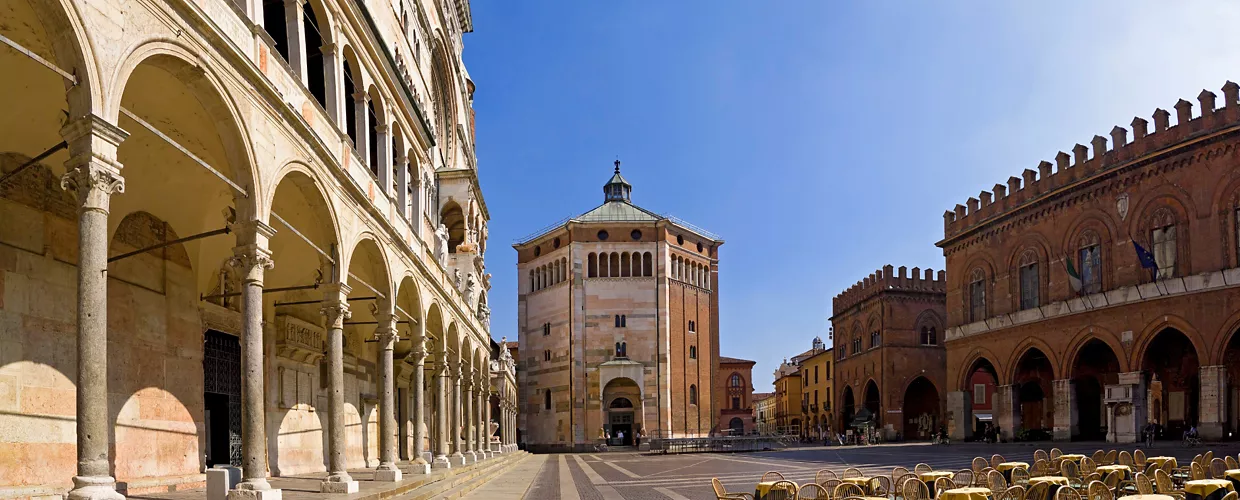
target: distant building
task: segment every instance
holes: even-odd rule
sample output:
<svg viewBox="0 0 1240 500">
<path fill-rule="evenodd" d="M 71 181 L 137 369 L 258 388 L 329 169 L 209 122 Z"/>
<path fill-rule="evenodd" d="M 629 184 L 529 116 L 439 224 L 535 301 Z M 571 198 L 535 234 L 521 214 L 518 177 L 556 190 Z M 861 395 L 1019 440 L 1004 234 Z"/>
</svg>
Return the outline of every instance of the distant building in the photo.
<svg viewBox="0 0 1240 500">
<path fill-rule="evenodd" d="M 833 301 L 833 324 L 836 365 L 836 400 L 840 406 L 838 428 L 846 430 L 864 424 L 855 416 L 868 414 L 869 428 L 877 430 L 886 440 L 901 438 L 907 440 L 929 439 L 942 423 L 945 388 L 945 353 L 941 336 L 946 322 L 944 307 L 946 286 L 944 273 L 913 268 L 911 275 L 904 266 L 896 269 L 888 265 L 836 296 Z"/>
<path fill-rule="evenodd" d="M 806 424 L 804 435 L 819 439 L 829 431 L 835 429 L 832 407 L 833 390 L 833 361 L 834 349 L 825 347 L 799 362 L 803 388 L 802 397 L 803 420 Z M 823 346 L 821 339 L 815 338 L 815 345 Z"/>
<path fill-rule="evenodd" d="M 519 369 L 522 437 L 531 451 L 581 451 L 591 449 L 604 436 L 613 436 L 612 445 L 628 445 L 639 430 L 648 438 L 642 444 L 657 444 L 658 438 L 708 436 L 717 427 L 715 405 L 724 389 L 717 384 L 719 356 L 718 299 L 718 252 L 723 241 L 717 236 L 679 220 L 659 215 L 631 203 L 631 185 L 621 176 L 618 160 L 613 175 L 603 188 L 605 199 L 600 206 L 515 244 L 518 274 Z"/>
<path fill-rule="evenodd" d="M 774 393 L 759 393 L 755 392 L 752 396 L 753 412 L 753 418 L 757 433 L 763 435 L 770 435 L 774 433 L 774 415 L 776 399 Z"/>
<path fill-rule="evenodd" d="M 717 424 L 716 434 L 735 435 L 747 435 L 755 432 L 753 417 L 752 397 L 753 389 L 751 383 L 754 361 L 720 356 L 716 386 L 723 389 L 716 391 L 718 397 L 716 404 L 718 414 L 715 420 Z"/>
<path fill-rule="evenodd" d="M 775 432 L 783 434 L 793 434 L 803 436 L 811 435 L 812 416 L 809 405 L 810 401 L 804 396 L 813 392 L 806 392 L 813 378 L 813 371 L 806 373 L 803 363 L 827 350 L 822 340 L 816 336 L 810 349 L 785 360 L 775 372 Z"/>
</svg>

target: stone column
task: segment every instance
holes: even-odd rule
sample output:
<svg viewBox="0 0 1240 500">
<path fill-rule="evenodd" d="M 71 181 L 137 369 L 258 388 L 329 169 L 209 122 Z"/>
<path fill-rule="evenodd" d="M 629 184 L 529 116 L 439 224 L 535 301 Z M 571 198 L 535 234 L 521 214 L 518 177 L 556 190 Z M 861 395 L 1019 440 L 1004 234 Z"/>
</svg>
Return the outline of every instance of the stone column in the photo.
<svg viewBox="0 0 1240 500">
<path fill-rule="evenodd" d="M 306 41 L 303 18 L 304 14 L 304 0 L 284 0 L 285 6 L 285 18 L 288 52 L 288 62 L 294 73 L 303 86 L 308 86 Z"/>
<path fill-rule="evenodd" d="M 377 123 L 375 128 L 376 132 L 378 165 L 374 166 L 377 173 L 378 184 L 383 193 L 388 193 L 389 199 L 392 195 L 392 155 L 391 151 L 392 147 L 391 133 L 389 125 L 385 123 Z M 382 103 L 376 103 L 376 106 L 382 106 Z M 381 114 L 377 109 L 376 111 L 377 116 Z"/>
<path fill-rule="evenodd" d="M 395 197 L 399 212 L 407 221 L 412 221 L 411 212 L 409 205 L 409 160 L 403 151 L 397 151 L 397 162 L 395 166 L 397 175 L 397 190 Z"/>
<path fill-rule="evenodd" d="M 321 311 L 325 318 L 328 339 L 328 413 L 327 424 L 329 461 L 328 468 L 329 475 L 320 483 L 320 491 L 324 493 L 357 493 L 359 484 L 348 474 L 345 452 L 347 442 L 345 424 L 346 411 L 344 393 L 344 378 L 343 347 L 344 343 L 343 324 L 351 315 L 347 299 L 350 289 L 348 285 L 343 283 L 325 285 L 326 290 Z"/>
<path fill-rule="evenodd" d="M 124 191 L 124 180 L 120 175 L 121 164 L 116 160 L 116 151 L 119 144 L 129 136 L 127 132 L 94 115 L 88 115 L 68 123 L 60 132 L 69 146 L 70 159 L 65 163 L 67 171 L 61 178 L 61 187 L 75 194 L 78 206 L 78 229 L 77 374 L 76 409 L 78 466 L 69 498 L 76 500 L 123 499 L 110 472 L 107 349 L 107 293 L 108 221 L 111 194 Z"/>
<path fill-rule="evenodd" d="M 1054 416 L 1053 440 L 1058 441 L 1069 441 L 1076 432 L 1078 415 L 1074 395 L 1074 382 L 1068 379 L 1053 380 Z"/>
<path fill-rule="evenodd" d="M 487 417 L 487 412 L 489 408 L 489 388 L 485 377 L 486 371 L 485 366 L 479 373 L 479 390 L 476 396 L 476 405 L 477 419 L 479 423 L 477 430 L 481 458 L 488 458 L 490 449 L 489 446 L 489 420 Z"/>
<path fill-rule="evenodd" d="M 351 118 L 355 120 L 356 140 L 354 145 L 356 151 L 361 158 L 363 164 L 369 166 L 369 136 L 368 113 L 367 103 L 369 99 L 363 88 L 354 93 L 352 97 L 355 103 L 355 116 Z M 356 85 L 363 85 L 363 82 L 355 82 Z"/>
<path fill-rule="evenodd" d="M 380 463 L 375 472 L 374 481 L 393 482 L 402 480 L 402 473 L 396 466 L 396 426 L 395 415 L 393 351 L 397 336 L 397 318 L 391 312 L 383 312 L 377 319 L 376 337 L 379 343 L 379 373 L 380 377 L 379 426 L 380 437 L 379 442 Z"/>
<path fill-rule="evenodd" d="M 473 424 L 474 405 L 473 399 L 473 380 L 471 376 L 466 375 L 462 381 L 462 405 L 461 412 L 463 413 L 462 424 L 463 441 L 465 445 L 464 455 L 468 463 L 475 463 L 478 459 L 477 455 L 476 438 L 474 431 Z"/>
<path fill-rule="evenodd" d="M 972 399 L 972 393 L 968 391 L 956 391 L 947 394 L 946 404 L 949 438 L 958 441 L 962 441 L 972 436 L 973 432 Z"/>
<path fill-rule="evenodd" d="M 265 271 L 274 267 L 268 248 L 268 239 L 275 234 L 275 229 L 259 220 L 234 223 L 238 244 L 230 261 L 242 277 L 241 294 L 242 332 L 242 429 L 243 481 L 227 494 L 231 500 L 280 500 L 281 490 L 271 488 L 266 478 L 268 469 L 265 412 L 265 385 L 263 327 L 263 282 Z"/>
<path fill-rule="evenodd" d="M 462 362 L 458 361 L 453 374 L 452 380 L 453 386 L 449 389 L 451 394 L 451 402 L 448 408 L 452 412 L 453 418 L 453 422 L 449 430 L 454 452 L 451 456 L 451 460 L 454 465 L 466 465 L 465 457 L 463 453 L 463 443 L 461 438 L 462 422 L 461 382 L 462 370 Z"/>
<path fill-rule="evenodd" d="M 447 380 L 448 374 L 446 359 L 446 349 L 438 355 L 435 364 L 436 404 L 436 424 L 435 449 L 436 455 L 431 464 L 433 469 L 447 469 L 451 467 L 451 462 L 448 457 L 449 449 L 448 416 Z"/>
<path fill-rule="evenodd" d="M 1200 367 L 1199 420 L 1198 430 L 1201 437 L 1206 440 L 1221 440 L 1225 433 L 1224 427 L 1227 420 L 1227 389 L 1228 379 L 1226 367 L 1221 365 Z"/>
<path fill-rule="evenodd" d="M 345 117 L 345 100 L 350 96 L 344 96 L 343 80 L 341 58 L 338 52 L 338 44 L 325 42 L 320 48 L 322 54 L 324 67 L 325 108 L 329 117 L 342 131 L 347 130 L 347 120 L 353 117 Z"/>
<path fill-rule="evenodd" d="M 1009 442 L 1014 441 L 1016 430 L 1022 426 L 1021 403 L 1019 397 L 1019 385 L 1003 385 L 997 387 L 995 401 L 997 413 L 996 417 L 1000 430 L 1002 438 Z"/>
<path fill-rule="evenodd" d="M 410 354 L 413 361 L 413 372 L 410 384 L 410 391 L 412 396 L 413 442 L 412 474 L 430 474 L 430 464 L 423 455 L 426 450 L 424 445 L 425 433 L 422 426 L 425 421 L 425 402 L 424 397 L 425 375 L 424 371 L 426 355 L 424 329 L 420 321 L 415 326 L 412 335 L 413 348 Z"/>
</svg>

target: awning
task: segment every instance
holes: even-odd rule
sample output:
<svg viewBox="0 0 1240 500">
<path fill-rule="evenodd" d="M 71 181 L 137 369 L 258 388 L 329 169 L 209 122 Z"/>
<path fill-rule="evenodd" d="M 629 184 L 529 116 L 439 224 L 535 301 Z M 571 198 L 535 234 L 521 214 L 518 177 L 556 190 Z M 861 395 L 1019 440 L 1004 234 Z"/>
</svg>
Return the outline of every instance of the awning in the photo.
<svg viewBox="0 0 1240 500">
<path fill-rule="evenodd" d="M 984 413 L 973 414 L 975 418 L 980 421 L 992 421 L 993 419 L 992 414 Z"/>
</svg>

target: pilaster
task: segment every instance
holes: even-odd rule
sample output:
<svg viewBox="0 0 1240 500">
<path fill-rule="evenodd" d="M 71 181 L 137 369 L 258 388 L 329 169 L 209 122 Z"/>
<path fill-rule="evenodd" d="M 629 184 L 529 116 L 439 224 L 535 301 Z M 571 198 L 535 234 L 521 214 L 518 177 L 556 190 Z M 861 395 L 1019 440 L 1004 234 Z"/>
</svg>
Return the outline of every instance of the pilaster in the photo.
<svg viewBox="0 0 1240 500">
<path fill-rule="evenodd" d="M 1077 412 L 1076 401 L 1074 395 L 1074 382 L 1069 379 L 1053 380 L 1054 421 L 1053 436 L 1054 441 L 1069 441 L 1077 431 L 1077 420 L 1079 416 Z"/>
<path fill-rule="evenodd" d="M 1225 425 L 1227 418 L 1227 406 L 1226 401 L 1228 378 L 1226 367 L 1221 365 L 1200 367 L 1200 404 L 1198 432 L 1203 439 L 1210 440 L 1219 440 L 1223 438 Z"/>
</svg>

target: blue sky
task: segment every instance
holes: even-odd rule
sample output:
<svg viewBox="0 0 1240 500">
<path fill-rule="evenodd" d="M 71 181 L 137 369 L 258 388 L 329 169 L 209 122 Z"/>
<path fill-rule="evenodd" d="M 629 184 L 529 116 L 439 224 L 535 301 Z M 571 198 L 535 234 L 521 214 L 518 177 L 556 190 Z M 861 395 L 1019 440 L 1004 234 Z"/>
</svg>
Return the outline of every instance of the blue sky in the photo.
<svg viewBox="0 0 1240 500">
<path fill-rule="evenodd" d="M 772 372 L 783 358 L 807 349 L 815 334 L 826 338 L 832 296 L 885 264 L 941 268 L 945 259 L 933 243 L 942 237 L 942 212 L 1090 138 L 1184 98 L 1193 101 L 1204 87 L 1217 93 L 1227 79 L 1240 80 L 1240 3 L 1111 1 L 970 2 L 784 1 L 569 2 L 477 0 L 472 3 L 475 32 L 466 35 L 464 60 L 476 84 L 479 172 L 491 217 L 487 260 L 492 279 L 493 336 L 516 337 L 515 241 L 562 218 L 586 211 L 602 201 L 601 188 L 618 156 L 636 203 L 655 212 L 675 215 L 724 236 L 720 267 L 722 355 L 755 359 L 754 389 L 771 391 Z"/>
</svg>

